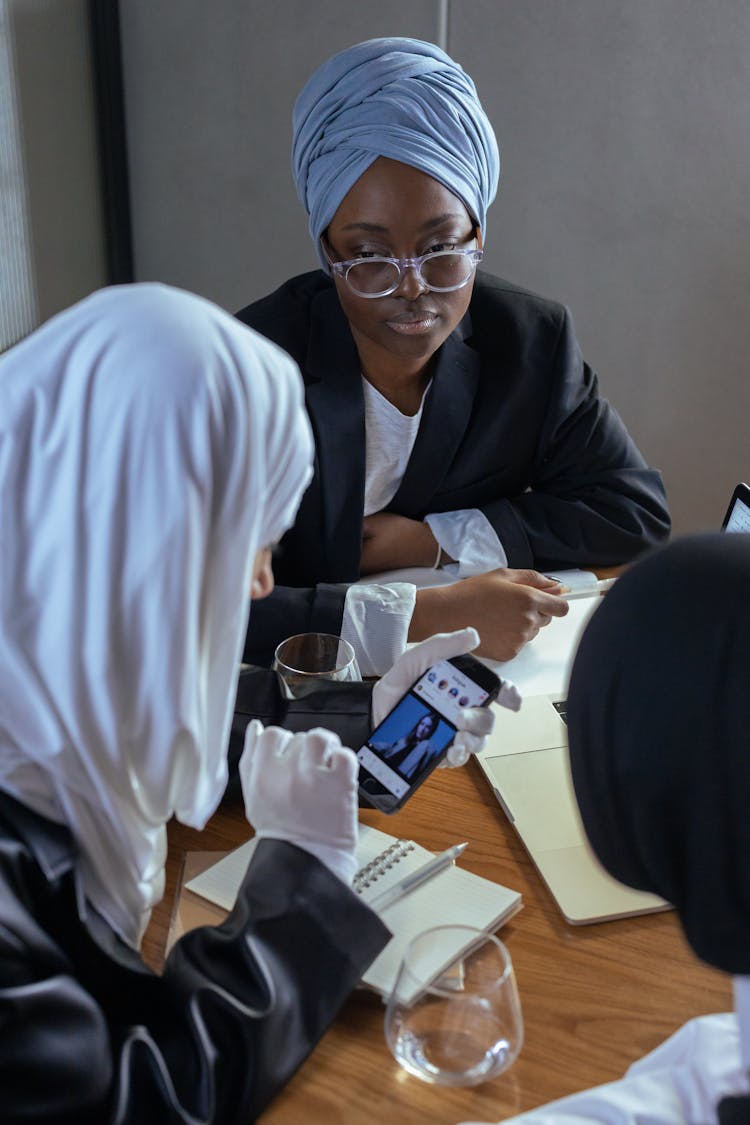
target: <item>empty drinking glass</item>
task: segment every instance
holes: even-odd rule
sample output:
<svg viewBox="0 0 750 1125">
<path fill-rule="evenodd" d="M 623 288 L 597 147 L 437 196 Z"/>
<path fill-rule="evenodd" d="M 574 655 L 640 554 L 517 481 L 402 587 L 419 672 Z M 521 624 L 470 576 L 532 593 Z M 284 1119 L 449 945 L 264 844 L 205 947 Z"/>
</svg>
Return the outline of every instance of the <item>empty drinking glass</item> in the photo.
<svg viewBox="0 0 750 1125">
<path fill-rule="evenodd" d="M 468 926 L 448 925 L 429 929 L 412 940 L 406 948 L 392 994 L 388 1001 L 385 1020 L 386 1039 L 395 1058 L 408 1072 L 428 1082 L 453 1086 L 475 1085 L 493 1078 L 512 1065 L 523 1044 L 523 1020 L 511 959 L 504 945 L 495 937 Z"/>
<path fill-rule="evenodd" d="M 276 649 L 273 666 L 278 675 L 282 689 L 287 698 L 300 698 L 314 690 L 321 680 L 350 681 L 360 681 L 361 676 L 353 648 L 349 642 L 337 636 L 323 633 L 305 633 L 293 636 L 280 643 Z"/>
</svg>

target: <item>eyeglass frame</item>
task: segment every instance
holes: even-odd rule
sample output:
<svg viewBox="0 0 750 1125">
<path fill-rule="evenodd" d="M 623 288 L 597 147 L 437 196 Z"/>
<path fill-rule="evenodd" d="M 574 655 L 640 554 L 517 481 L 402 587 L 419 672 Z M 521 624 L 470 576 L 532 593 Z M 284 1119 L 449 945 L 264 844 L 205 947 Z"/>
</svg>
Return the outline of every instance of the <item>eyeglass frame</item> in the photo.
<svg viewBox="0 0 750 1125">
<path fill-rule="evenodd" d="M 428 291 L 442 293 L 455 292 L 467 285 L 476 271 L 478 263 L 482 260 L 484 252 L 482 248 L 431 251 L 417 257 L 401 258 L 378 256 L 351 259 L 339 262 L 332 261 L 326 249 L 325 243 L 328 239 L 322 238 L 321 243 L 326 259 L 333 273 L 345 281 L 352 293 L 364 299 L 378 299 L 395 293 L 402 283 L 406 270 L 410 268 L 415 269 L 418 280 Z M 422 275 L 422 267 L 425 261 L 450 254 L 457 254 L 471 259 L 474 267 L 463 282 L 451 287 L 437 287 L 430 285 Z M 375 293 L 363 293 L 355 289 L 349 280 L 348 274 L 352 267 L 366 263 L 386 263 L 396 267 L 399 275 L 397 281 L 391 288 Z"/>
</svg>

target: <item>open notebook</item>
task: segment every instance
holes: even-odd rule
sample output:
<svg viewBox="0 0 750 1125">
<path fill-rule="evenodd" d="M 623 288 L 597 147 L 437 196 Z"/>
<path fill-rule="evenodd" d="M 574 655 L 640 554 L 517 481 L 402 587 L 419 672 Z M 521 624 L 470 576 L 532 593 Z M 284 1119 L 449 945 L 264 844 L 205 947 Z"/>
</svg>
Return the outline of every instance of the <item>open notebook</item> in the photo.
<svg viewBox="0 0 750 1125">
<path fill-rule="evenodd" d="M 364 975 L 362 983 L 387 997 L 391 992 L 405 946 L 418 933 L 436 926 L 458 923 L 492 933 L 521 908 L 521 894 L 452 864 L 392 904 L 378 911 L 394 936 Z M 384 891 L 433 859 L 434 854 L 413 841 L 400 839 L 367 825 L 361 825 L 357 853 L 359 869 L 354 881 L 354 889 L 367 903 L 371 902 Z M 233 906 L 254 846 L 252 839 L 185 884 L 185 888 L 228 910 Z M 435 946 L 433 970 L 435 976 L 461 952 L 462 946 Z"/>
<path fill-rule="evenodd" d="M 589 845 L 575 798 L 568 760 L 565 692 L 526 697 L 518 715 L 497 709 L 495 729 L 477 760 L 501 807 L 513 825 L 566 920 L 572 924 L 591 923 L 666 909 L 667 904 L 657 896 L 633 890 L 617 881 L 604 870 Z"/>
<path fill-rule="evenodd" d="M 576 594 L 567 617 L 554 619 L 510 662 L 499 664 L 487 661 L 500 675 L 516 682 L 524 697 L 520 713 L 514 714 L 493 705 L 497 721 L 478 762 L 496 798 L 521 839 L 567 921 L 574 924 L 590 923 L 666 909 L 668 905 L 662 898 L 621 885 L 604 870 L 589 845 L 577 805 L 570 770 L 567 743 L 567 687 L 575 653 L 586 624 L 601 603 L 595 575 L 565 571 L 555 575 Z M 750 532 L 750 487 L 740 482 L 734 489 L 721 526 L 725 532 Z M 591 596 L 585 596 L 587 584 L 592 587 Z"/>
<path fill-rule="evenodd" d="M 487 661 L 502 676 L 515 682 L 524 696 L 521 710 L 515 714 L 494 705 L 495 726 L 477 760 L 498 802 L 518 834 L 566 920 L 573 924 L 590 923 L 666 909 L 667 904 L 656 896 L 638 892 L 614 880 L 599 863 L 588 842 L 575 799 L 568 759 L 566 716 L 567 686 L 575 651 L 586 624 L 603 600 L 597 591 L 571 601 L 568 616 L 554 619 L 513 660 L 501 665 Z"/>
</svg>

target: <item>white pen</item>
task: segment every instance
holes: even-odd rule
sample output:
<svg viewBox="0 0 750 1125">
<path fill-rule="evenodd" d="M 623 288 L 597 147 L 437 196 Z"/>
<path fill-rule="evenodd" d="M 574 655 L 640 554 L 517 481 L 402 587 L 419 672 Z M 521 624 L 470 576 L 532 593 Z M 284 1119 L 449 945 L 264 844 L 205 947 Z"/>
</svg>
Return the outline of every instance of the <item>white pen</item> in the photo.
<svg viewBox="0 0 750 1125">
<path fill-rule="evenodd" d="M 593 596 L 604 593 L 612 587 L 616 580 L 616 577 L 598 580 L 596 584 L 585 587 L 569 590 L 559 595 L 566 600 L 571 600 L 588 596 Z"/>
<path fill-rule="evenodd" d="M 419 886 L 450 866 L 468 845 L 468 841 L 450 847 L 423 866 L 377 896 L 367 904 L 372 908 L 379 911 L 391 905 Z"/>
</svg>

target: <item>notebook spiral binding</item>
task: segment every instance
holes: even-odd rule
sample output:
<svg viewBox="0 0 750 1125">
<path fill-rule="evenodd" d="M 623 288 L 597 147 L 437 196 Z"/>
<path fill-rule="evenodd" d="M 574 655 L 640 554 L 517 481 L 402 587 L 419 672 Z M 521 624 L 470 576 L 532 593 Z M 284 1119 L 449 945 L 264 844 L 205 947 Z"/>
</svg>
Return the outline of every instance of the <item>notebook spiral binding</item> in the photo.
<svg viewBox="0 0 750 1125">
<path fill-rule="evenodd" d="M 358 871 L 354 878 L 352 886 L 354 891 L 360 894 L 376 882 L 389 870 L 416 848 L 412 840 L 397 840 Z"/>
</svg>

